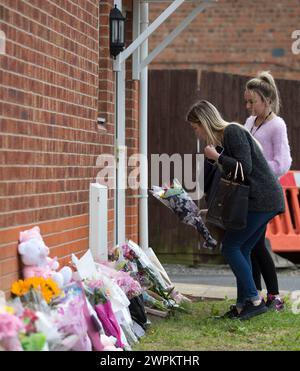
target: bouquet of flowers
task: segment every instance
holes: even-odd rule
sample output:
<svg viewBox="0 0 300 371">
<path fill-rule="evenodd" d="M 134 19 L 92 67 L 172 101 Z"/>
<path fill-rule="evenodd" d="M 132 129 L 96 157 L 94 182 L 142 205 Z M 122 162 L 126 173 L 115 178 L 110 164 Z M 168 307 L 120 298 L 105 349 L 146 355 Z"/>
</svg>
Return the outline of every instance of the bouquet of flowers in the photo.
<svg viewBox="0 0 300 371">
<path fill-rule="evenodd" d="M 166 300 L 162 298 L 156 296 L 155 293 L 151 293 L 151 291 L 149 290 L 143 292 L 143 300 L 146 306 L 157 309 L 161 311 L 167 312 L 169 308 L 169 302 Z"/>
<path fill-rule="evenodd" d="M 45 302 L 45 304 L 49 310 L 48 314 L 25 306 L 24 306 L 19 297 L 13 300 L 10 304 L 10 306 L 0 306 L 0 345 L 6 350 L 17 350 L 34 351 L 49 350 L 48 340 L 53 341 L 60 341 L 60 335 L 50 317 L 50 309 Z M 38 306 L 39 302 L 36 301 L 32 306 Z"/>
<path fill-rule="evenodd" d="M 46 279 L 42 277 L 32 277 L 24 280 L 19 280 L 13 283 L 11 289 L 11 293 L 16 297 L 20 298 L 21 302 L 29 306 L 34 306 L 34 309 L 40 309 L 36 307 L 44 306 L 45 307 L 44 303 L 50 304 L 52 300 L 60 295 L 61 291 L 58 286 L 56 282 L 50 278 Z"/>
<path fill-rule="evenodd" d="M 130 240 L 127 243 L 121 246 L 121 252 L 119 255 L 118 268 L 123 270 L 129 272 L 132 277 L 137 280 L 143 289 L 144 290 L 151 288 L 164 298 L 168 298 L 168 294 L 172 288 L 165 281 L 162 277 L 160 272 L 141 248 L 137 244 Z"/>
<path fill-rule="evenodd" d="M 92 350 L 97 351 L 104 351 L 104 345 L 101 340 L 101 337 L 104 332 L 103 327 L 92 305 L 88 299 L 85 292 L 84 282 L 79 281 L 75 281 L 63 287 L 64 297 L 60 299 L 60 304 L 72 300 L 77 297 L 79 298 L 79 305 L 82 310 L 85 322 L 82 328 L 87 328 L 87 333 L 92 345 Z M 76 347 L 79 345 L 78 341 L 72 344 L 72 336 L 74 336 L 74 330 L 73 334 L 64 339 L 64 343 L 69 346 L 69 349 L 73 349 L 74 344 Z M 88 340 L 84 333 L 85 342 L 82 346 L 88 345 Z M 83 322 L 82 314 L 81 316 L 81 321 Z M 62 312 L 60 305 L 60 312 Z"/>
<path fill-rule="evenodd" d="M 29 308 L 25 308 L 25 309 L 21 317 L 23 321 L 25 328 L 25 333 L 21 333 L 20 336 L 22 347 L 25 351 L 36 351 L 49 350 L 48 348 L 47 339 L 45 333 L 39 331 L 38 324 L 39 317 L 35 311 Z"/>
<path fill-rule="evenodd" d="M 209 231 L 205 225 L 200 215 L 200 210 L 190 197 L 185 191 L 177 179 L 174 179 L 173 184 L 169 187 L 163 187 L 153 186 L 151 192 L 153 196 L 169 208 L 176 214 L 181 222 L 185 224 L 190 225 L 195 228 L 205 241 L 203 247 L 210 249 L 213 249 L 217 247 L 217 241 L 214 240 Z"/>
<path fill-rule="evenodd" d="M 100 263 L 96 263 L 96 268 L 98 272 L 102 274 L 102 276 L 105 275 L 118 285 L 129 299 L 130 299 L 141 294 L 143 290 L 139 282 L 133 279 L 128 272 L 121 271 L 117 271 L 116 269 L 109 266 L 107 262 L 105 262 Z"/>
<path fill-rule="evenodd" d="M 133 279 L 128 272 L 119 271 L 117 276 L 116 278 L 116 282 L 121 288 L 125 293 L 128 298 L 128 299 L 132 299 L 133 297 L 138 296 L 142 293 L 142 288 L 140 284 L 137 280 Z"/>
<path fill-rule="evenodd" d="M 102 324 L 105 332 L 110 335 L 113 330 L 114 332 L 114 336 L 117 340 L 117 346 L 127 348 L 126 337 L 125 337 L 120 326 L 119 320 L 123 318 L 117 316 L 118 312 L 123 312 L 124 316 L 129 323 L 130 321 L 130 315 L 126 316 L 127 308 L 130 303 L 125 293 L 118 285 L 115 280 L 111 279 L 107 273 L 100 264 L 95 263 L 90 251 L 90 250 L 79 259 L 72 255 L 72 260 L 77 269 L 78 277 L 84 280 L 85 292 L 92 306 L 93 305 L 98 318 Z M 104 325 L 106 319 L 108 320 Z"/>
<path fill-rule="evenodd" d="M 96 312 L 98 317 L 102 324 L 106 335 L 115 337 L 118 341 L 116 343 L 118 347 L 123 348 L 124 344 L 122 343 L 121 334 L 121 330 L 116 318 L 113 312 L 111 303 L 109 299 L 110 292 L 105 286 L 103 280 L 85 280 L 84 285 L 85 289 L 88 299 L 93 306 Z"/>
<path fill-rule="evenodd" d="M 11 290 L 12 295 L 15 297 L 12 304 L 15 309 L 17 314 L 24 326 L 24 330 L 19 336 L 23 350 L 30 351 L 34 351 L 49 350 L 49 345 L 51 346 L 56 343 L 60 343 L 62 337 L 54 323 L 51 314 L 51 308 L 50 306 L 62 293 L 55 281 L 50 278 L 36 277 L 32 277 L 24 280 L 19 280 L 13 283 Z"/>
<path fill-rule="evenodd" d="M 101 279 L 95 280 L 90 280 L 86 279 L 83 283 L 86 295 L 88 299 L 92 306 L 94 306 L 100 303 L 105 303 L 108 299 L 109 294 L 109 290 L 105 287 L 103 282 Z"/>
<path fill-rule="evenodd" d="M 19 333 L 24 330 L 24 325 L 22 321 L 16 316 L 12 307 L 8 306 L 1 306 L 0 311 L 0 347 L 7 351 L 22 351 L 23 349 L 20 343 L 19 337 Z"/>
<path fill-rule="evenodd" d="M 74 351 L 92 351 L 92 343 L 88 334 L 89 328 L 85 312 L 85 296 L 81 287 L 75 283 L 72 283 L 64 287 L 64 295 L 56 301 L 53 311 L 53 316 L 55 324 L 64 338 L 62 342 L 65 348 L 70 347 L 68 348 Z"/>
</svg>

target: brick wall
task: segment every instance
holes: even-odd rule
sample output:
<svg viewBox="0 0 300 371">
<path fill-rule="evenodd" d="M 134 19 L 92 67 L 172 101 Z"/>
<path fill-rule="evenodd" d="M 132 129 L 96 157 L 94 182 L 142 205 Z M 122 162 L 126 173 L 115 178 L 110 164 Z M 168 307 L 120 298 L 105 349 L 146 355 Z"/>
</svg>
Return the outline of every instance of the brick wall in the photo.
<svg viewBox="0 0 300 371">
<path fill-rule="evenodd" d="M 96 165 L 97 156 L 104 153 L 114 154 L 114 74 L 112 70 L 112 60 L 109 54 L 108 16 L 114 0 L 43 0 L 18 1 L 0 0 L 1 28 L 6 34 L 6 54 L 0 56 L 0 111 L 1 115 L 0 144 L 0 289 L 8 290 L 12 281 L 19 277 L 20 268 L 17 256 L 17 243 L 20 231 L 38 224 L 52 256 L 58 255 L 61 264 L 68 264 L 72 252 L 80 256 L 88 247 L 88 196 L 89 184 L 95 181 L 99 169 Z M 129 81 L 127 87 L 130 94 L 128 98 L 128 124 L 134 129 L 137 124 L 135 95 L 136 83 Z M 114 192 L 109 191 L 108 236 L 110 248 L 114 243 Z M 129 225 L 136 225 L 137 212 L 131 207 Z M 106 118 L 105 128 L 100 128 L 97 124 L 97 116 Z M 131 239 L 137 235 L 136 230 L 127 227 Z"/>
<path fill-rule="evenodd" d="M 132 80 L 132 58 L 130 57 L 126 63 L 126 138 L 127 154 L 128 158 L 132 155 L 139 153 L 139 112 L 137 103 L 139 98 L 139 88 L 138 81 Z M 138 231 L 138 190 L 127 189 L 126 194 L 126 235 L 134 241 L 138 241 L 139 236 Z M 132 40 L 132 27 L 126 27 L 126 39 L 128 45 Z M 128 24 L 132 24 L 132 11 L 130 7 L 126 7 L 127 11 L 126 16 Z M 132 166 L 128 166 L 128 176 L 135 168 Z M 125 1 L 122 5 L 126 5 Z"/>
<path fill-rule="evenodd" d="M 213 8 L 207 9 L 205 13 L 200 13 L 194 21 L 174 40 L 172 44 L 153 61 L 150 68 L 181 69 L 185 68 L 203 70 L 248 75 L 255 75 L 258 70 L 266 69 L 272 71 L 277 78 L 300 79 L 300 55 L 293 55 L 291 50 L 292 42 L 291 35 L 294 30 L 300 29 L 300 7 L 299 0 L 267 0 L 263 1 L 257 0 L 219 0 Z M 189 12 L 196 5 L 189 3 L 181 6 L 177 12 L 170 17 L 150 39 L 150 49 L 158 44 Z M 150 16 L 151 20 L 155 19 L 168 4 L 150 4 Z"/>
<path fill-rule="evenodd" d="M 99 2 L 100 13 L 99 22 L 99 31 L 100 35 L 99 46 L 99 90 L 98 113 L 99 117 L 105 118 L 106 122 L 104 128 L 99 128 L 100 134 L 99 143 L 105 143 L 102 153 L 114 155 L 115 127 L 114 122 L 115 118 L 114 111 L 115 110 L 114 103 L 114 85 L 115 81 L 114 73 L 112 69 L 112 57 L 110 56 L 109 45 L 109 15 L 110 11 L 113 6 L 113 0 L 103 0 Z M 108 218 L 108 246 L 112 248 L 114 241 L 114 191 L 109 189 L 108 196 L 108 207 L 109 211 Z"/>
</svg>

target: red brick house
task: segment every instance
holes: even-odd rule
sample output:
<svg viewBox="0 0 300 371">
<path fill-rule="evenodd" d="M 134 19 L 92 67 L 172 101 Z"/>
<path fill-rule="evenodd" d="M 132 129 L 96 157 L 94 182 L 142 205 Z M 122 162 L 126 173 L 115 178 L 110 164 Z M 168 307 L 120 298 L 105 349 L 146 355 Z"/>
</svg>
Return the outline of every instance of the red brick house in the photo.
<svg viewBox="0 0 300 371">
<path fill-rule="evenodd" d="M 97 157 L 103 153 L 115 155 L 115 111 L 114 102 L 115 76 L 112 68 L 113 62 L 109 49 L 109 14 L 114 2 L 110 0 L 19 1 L 13 2 L 0 0 L 0 28 L 6 35 L 5 54 L 0 55 L 0 112 L 1 116 L 0 133 L 1 150 L 0 162 L 0 289 L 7 291 L 13 281 L 19 277 L 20 267 L 17 257 L 17 244 L 20 231 L 39 224 L 46 244 L 50 247 L 51 256 L 58 256 L 61 264 L 68 264 L 72 252 L 79 256 L 87 250 L 89 234 L 89 184 L 95 182 L 99 169 L 96 164 Z M 131 65 L 128 61 L 126 81 L 126 144 L 129 152 L 138 152 L 138 82 L 132 80 L 130 72 Z M 137 200 L 128 191 L 126 203 L 126 236 L 138 241 L 138 219 Z M 114 227 L 114 190 L 108 190 L 108 248 L 115 244 Z M 132 1 L 123 1 L 123 10 L 127 15 L 127 44 L 132 36 Z M 106 120 L 104 125 L 99 124 L 98 118 Z"/>
<path fill-rule="evenodd" d="M 257 0 L 219 0 L 216 4 L 197 16 L 193 23 L 174 40 L 171 47 L 164 50 L 153 62 L 149 68 L 154 69 L 195 69 L 199 71 L 199 78 L 202 70 L 244 75 L 256 75 L 257 71 L 265 69 L 271 70 L 276 78 L 300 80 L 300 26 L 299 22 L 300 16 L 300 5 L 298 0 L 267 0 L 263 1 Z M 153 47 L 179 23 L 181 19 L 189 13 L 192 8 L 196 7 L 196 2 L 189 2 L 183 6 L 168 20 L 162 25 L 159 32 L 154 34 L 150 40 L 149 49 Z M 165 6 L 164 2 L 157 1 L 150 6 L 150 21 L 156 18 Z"/>
<path fill-rule="evenodd" d="M 141 111 L 147 116 L 147 101 L 139 97 L 147 92 L 147 86 L 136 79 L 137 70 L 133 70 L 132 56 L 127 59 L 124 80 L 116 79 L 116 66 L 109 51 L 109 15 L 114 3 L 122 6 L 122 11 L 126 16 L 126 47 L 134 40 L 136 14 L 134 5 L 148 3 L 143 0 L 46 0 L 16 1 L 0 0 L 0 209 L 0 290 L 8 291 L 12 282 L 21 275 L 17 252 L 19 232 L 35 225 L 40 226 L 43 237 L 51 252 L 51 256 L 58 256 L 61 265 L 70 263 L 71 253 L 81 256 L 89 247 L 89 188 L 91 183 L 95 183 L 100 169 L 97 160 L 103 153 L 116 159 L 120 150 L 126 145 L 128 156 L 140 152 L 142 147 L 146 145 L 141 127 Z M 160 29 L 150 39 L 150 49 L 155 49 L 156 45 L 187 15 L 193 13 L 197 20 L 174 43 L 152 62 L 152 68 L 175 68 L 212 69 L 216 71 L 248 74 L 271 64 L 280 77 L 299 78 L 299 55 L 291 54 L 291 30 L 297 29 L 300 9 L 297 0 L 286 0 L 276 3 L 265 0 L 263 13 L 259 1 L 248 2 L 245 12 L 245 1 L 219 0 L 216 6 L 199 15 L 193 12 L 197 6 L 196 2 L 150 0 L 151 22 L 169 6 L 174 6 L 172 17 L 165 16 Z M 119 234 L 138 242 L 146 241 L 144 229 L 138 227 L 141 214 L 139 207 L 147 204 L 147 196 L 137 190 L 128 189 L 124 192 L 109 189 L 107 207 L 107 247 L 112 247 L 120 240 Z M 254 45 L 271 45 L 266 53 L 253 57 L 260 50 L 239 41 L 239 34 L 248 34 Z M 116 92 L 119 86 L 124 90 L 124 101 L 118 103 Z M 123 109 L 123 134 L 119 132 L 120 113 Z M 1 52 L 3 48 L 3 35 L 5 35 L 5 53 Z M 147 224 L 147 212 L 142 221 Z M 164 44 L 157 54 L 168 45 Z M 268 40 L 261 40 L 264 34 Z"/>
</svg>

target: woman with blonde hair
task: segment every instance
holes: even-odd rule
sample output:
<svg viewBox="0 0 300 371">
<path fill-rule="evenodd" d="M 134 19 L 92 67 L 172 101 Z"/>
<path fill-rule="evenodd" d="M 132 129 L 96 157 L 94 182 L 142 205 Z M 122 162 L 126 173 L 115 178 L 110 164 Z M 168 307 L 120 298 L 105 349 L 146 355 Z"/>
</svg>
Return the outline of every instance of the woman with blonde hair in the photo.
<svg viewBox="0 0 300 371">
<path fill-rule="evenodd" d="M 216 108 L 209 102 L 203 100 L 193 105 L 187 115 L 187 120 L 191 125 L 197 137 L 201 138 L 208 143 L 203 152 L 207 158 L 218 162 L 226 175 L 235 171 L 237 162 L 241 162 L 249 189 L 249 203 L 246 228 L 239 230 L 226 230 L 222 242 L 222 253 L 232 270 L 237 280 L 237 298 L 236 305 L 231 307 L 225 316 L 231 318 L 247 319 L 266 312 L 267 308 L 265 304 L 261 299 L 253 279 L 250 254 L 252 250 L 263 233 L 267 224 L 275 215 L 284 212 L 284 200 L 282 190 L 277 178 L 270 168 L 262 153 L 260 146 L 248 131 L 242 126 L 236 123 L 229 123 L 224 120 Z M 224 148 L 222 154 L 218 153 L 214 147 L 218 145 Z"/>
<path fill-rule="evenodd" d="M 247 109 L 251 116 L 246 120 L 245 127 L 260 143 L 263 149 L 263 153 L 270 167 L 277 177 L 281 176 L 289 170 L 292 162 L 288 140 L 286 124 L 282 118 L 278 116 L 280 105 L 280 100 L 277 87 L 273 77 L 269 72 L 263 71 L 254 78 L 249 80 L 246 84 L 244 96 Z M 275 266 L 272 258 L 265 244 L 265 240 L 266 228 L 253 250 L 251 256 L 254 281 L 258 290 L 262 291 L 261 279 L 261 275 L 263 276 L 267 290 L 267 298 L 266 305 L 270 308 L 277 310 L 283 309 L 284 305 L 282 300 L 279 295 L 278 281 Z"/>
</svg>

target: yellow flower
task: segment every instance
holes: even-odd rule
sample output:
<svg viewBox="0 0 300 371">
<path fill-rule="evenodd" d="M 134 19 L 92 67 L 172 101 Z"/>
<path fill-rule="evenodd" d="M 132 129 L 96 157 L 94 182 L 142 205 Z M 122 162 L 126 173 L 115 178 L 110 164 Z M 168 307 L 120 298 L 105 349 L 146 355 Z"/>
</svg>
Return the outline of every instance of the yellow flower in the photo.
<svg viewBox="0 0 300 371">
<path fill-rule="evenodd" d="M 32 289 L 40 292 L 48 304 L 54 297 L 59 295 L 61 292 L 55 281 L 50 278 L 46 279 L 42 277 L 31 277 L 24 280 L 19 280 L 13 283 L 11 290 L 12 293 L 18 296 L 22 296 L 29 292 Z"/>
<path fill-rule="evenodd" d="M 14 308 L 10 306 L 4 305 L 2 306 L 0 306 L 0 314 L 14 314 L 15 312 Z"/>
<path fill-rule="evenodd" d="M 61 291 L 58 286 L 57 283 L 50 278 L 46 279 L 45 278 L 41 284 L 41 291 L 43 296 L 47 302 L 48 303 L 55 297 L 59 295 L 60 295 Z"/>
<path fill-rule="evenodd" d="M 22 296 L 28 292 L 28 287 L 25 285 L 23 280 L 19 280 L 15 282 L 14 282 L 11 288 L 11 292 L 15 295 L 18 296 Z"/>
<path fill-rule="evenodd" d="M 39 289 L 44 279 L 41 277 L 30 277 L 25 280 L 25 283 L 28 287 L 28 289 Z"/>
<path fill-rule="evenodd" d="M 50 303 L 50 302 L 52 299 L 53 295 L 51 291 L 46 289 L 45 287 L 43 290 L 42 288 L 42 295 L 46 302 L 49 303 Z"/>
<path fill-rule="evenodd" d="M 54 295 L 59 295 L 61 290 L 59 288 L 56 282 L 53 280 L 49 278 L 48 279 L 44 281 L 44 286 L 46 286 L 52 291 Z"/>
<path fill-rule="evenodd" d="M 5 311 L 10 314 L 14 314 L 15 312 L 14 308 L 9 306 L 5 306 Z"/>
</svg>

